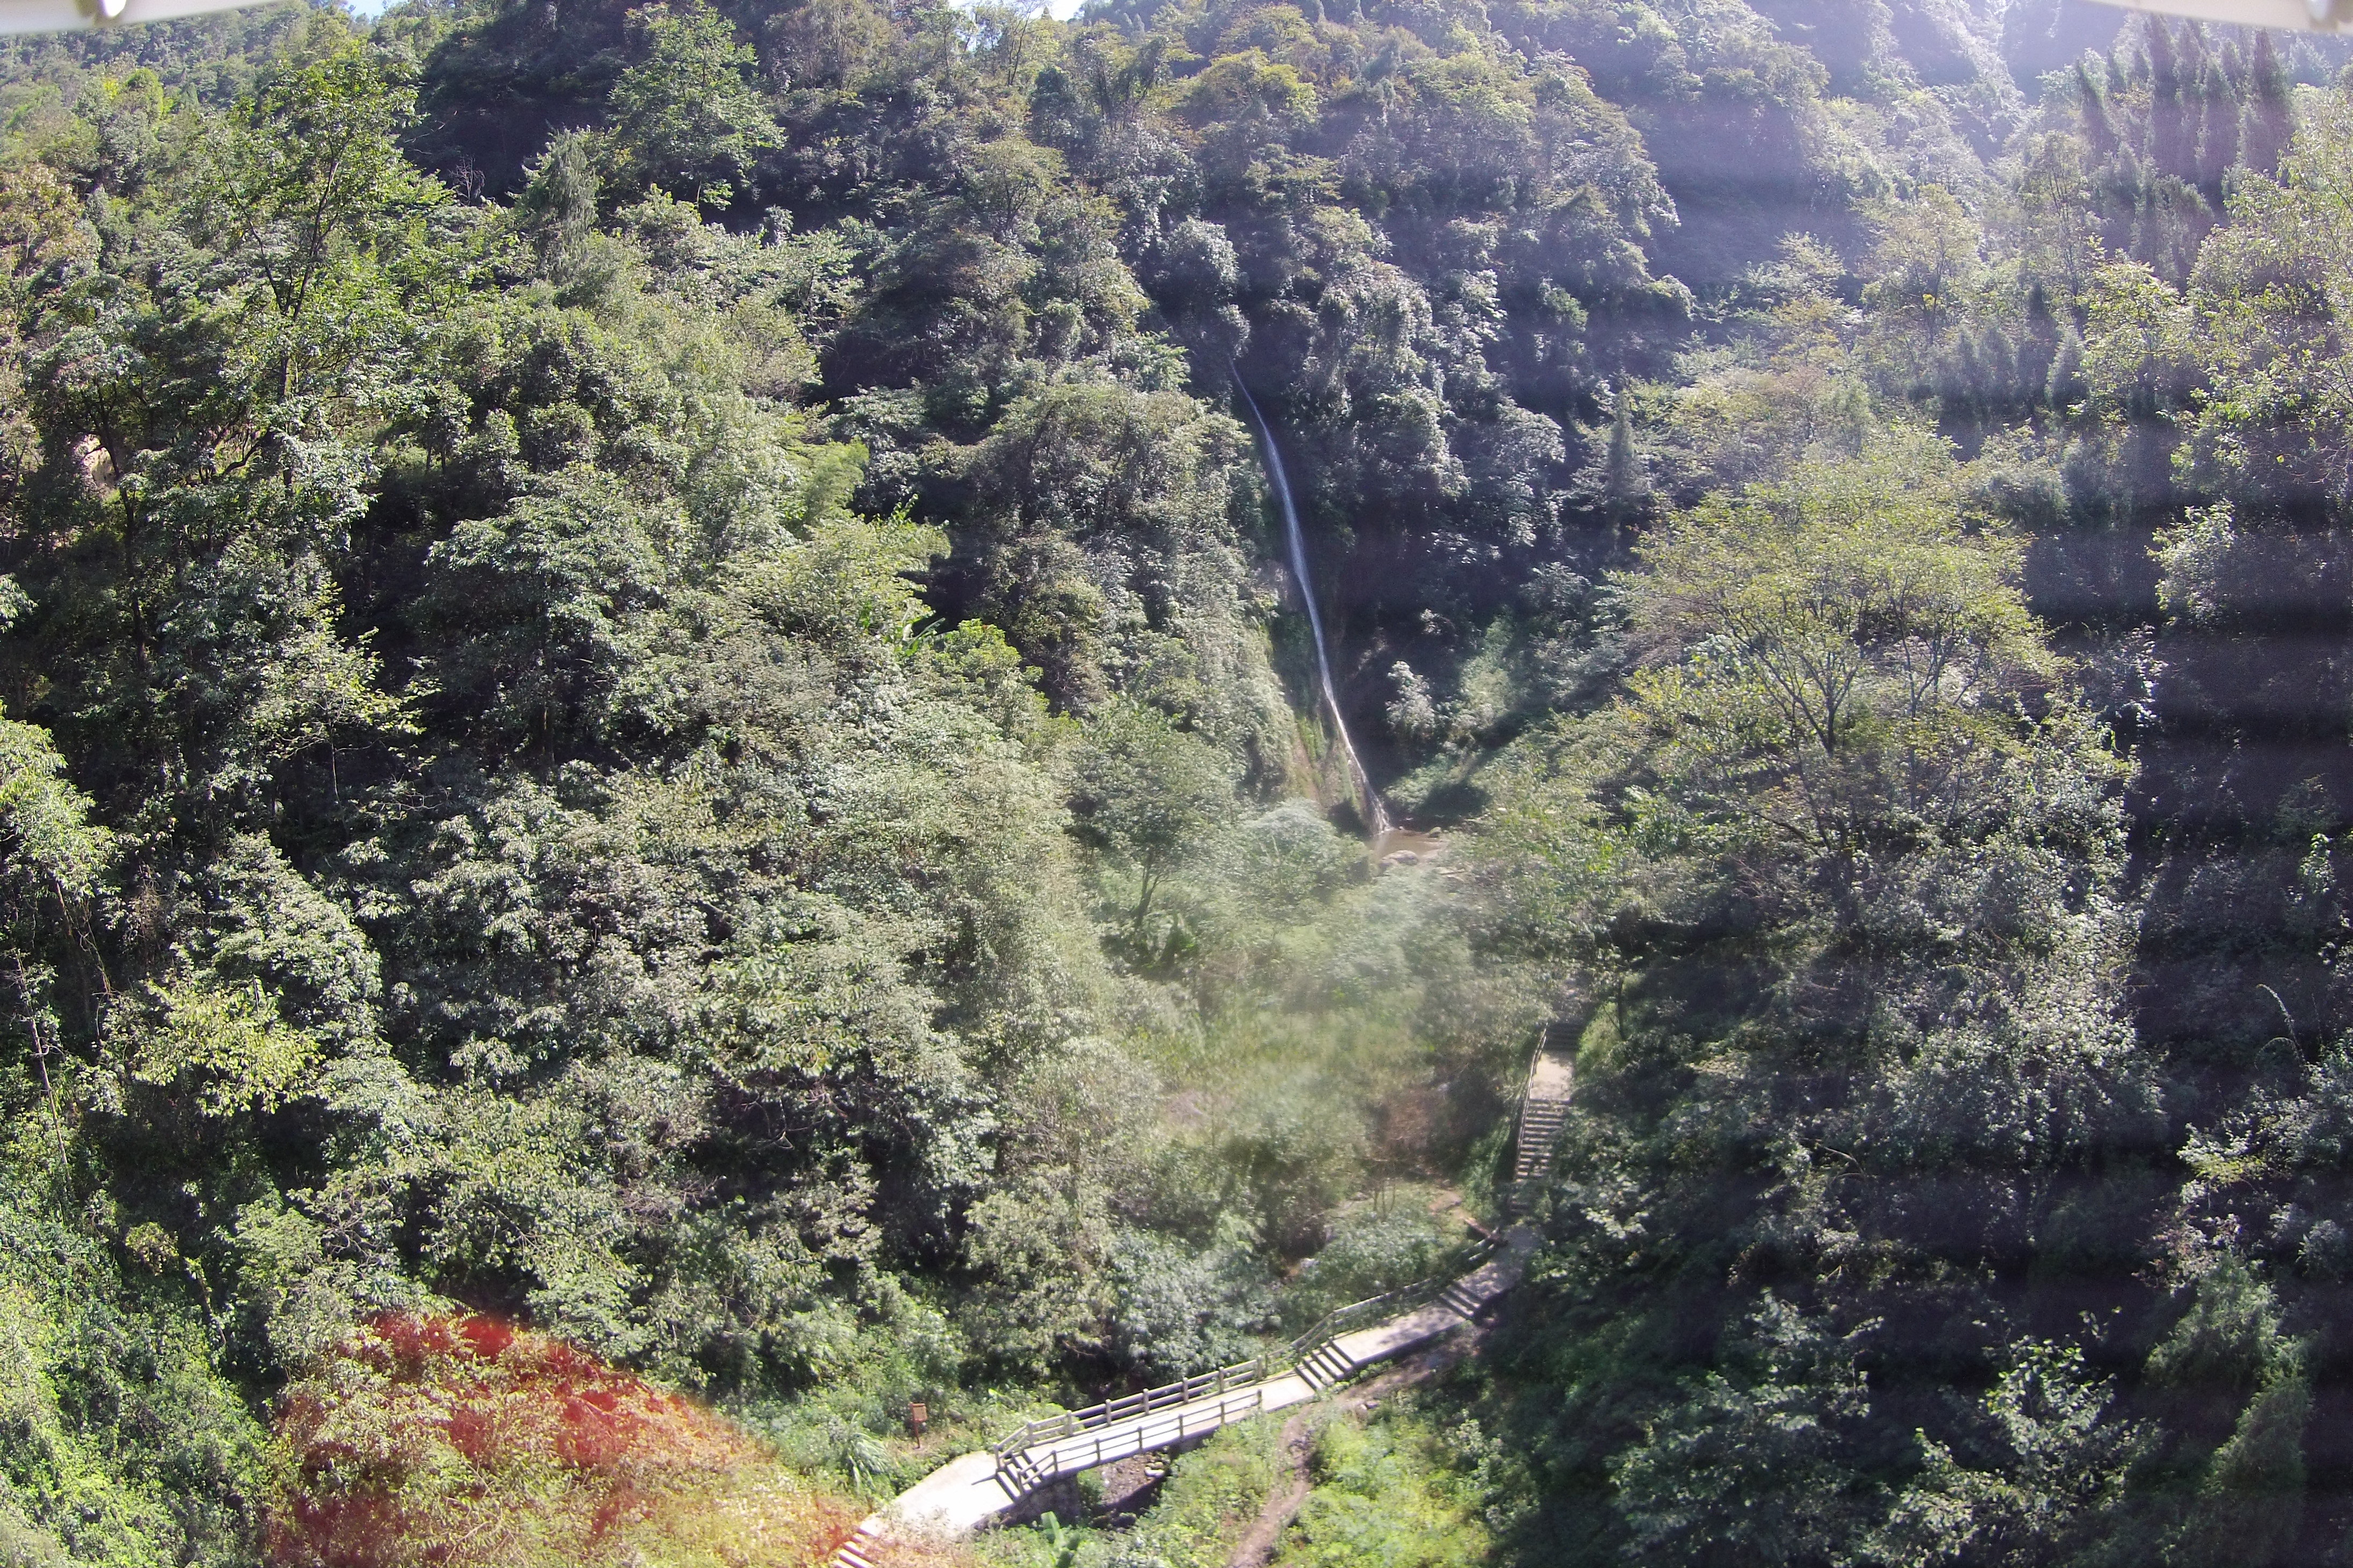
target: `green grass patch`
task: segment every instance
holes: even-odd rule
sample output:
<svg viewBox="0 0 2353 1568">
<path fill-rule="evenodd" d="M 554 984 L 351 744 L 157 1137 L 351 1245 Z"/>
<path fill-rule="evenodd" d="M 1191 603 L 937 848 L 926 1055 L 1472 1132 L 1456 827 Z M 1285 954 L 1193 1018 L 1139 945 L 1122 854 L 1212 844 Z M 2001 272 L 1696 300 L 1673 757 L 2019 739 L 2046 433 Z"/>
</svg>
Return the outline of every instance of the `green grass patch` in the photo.
<svg viewBox="0 0 2353 1568">
<path fill-rule="evenodd" d="M 1272 1568 L 1463 1568 L 1488 1561 L 1493 1542 L 1482 1516 L 1482 1490 L 1462 1448 L 1433 1416 L 1409 1399 L 1391 1402 L 1367 1422 L 1343 1415 L 1329 1421 L 1316 1433 L 1313 1459 L 1314 1488 L 1279 1546 Z"/>
</svg>

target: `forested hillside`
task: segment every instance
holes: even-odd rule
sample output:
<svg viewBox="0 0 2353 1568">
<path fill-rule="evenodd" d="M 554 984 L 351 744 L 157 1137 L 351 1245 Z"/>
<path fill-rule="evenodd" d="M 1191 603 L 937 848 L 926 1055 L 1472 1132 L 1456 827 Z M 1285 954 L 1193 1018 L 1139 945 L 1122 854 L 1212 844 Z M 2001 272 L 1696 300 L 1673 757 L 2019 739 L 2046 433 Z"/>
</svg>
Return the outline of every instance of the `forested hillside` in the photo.
<svg viewBox="0 0 2353 1568">
<path fill-rule="evenodd" d="M 0 1563 L 304 1566 L 815 1563 L 874 1501 L 1024 1416 L 1240 1359 L 1335 1306 L 1422 1278 L 1500 1215 L 1518 1079 L 1539 1041 L 1577 1058 L 1577 1093 L 1527 1278 L 1450 1370 L 1292 1433 L 1232 1431 L 1113 1509 L 1089 1482 L 1052 1519 L 928 1555 L 1021 1565 L 2337 1563 L 2353 1549 L 2353 84 L 2345 47 L 2028 0 L 1098 0 L 1077 15 L 871 0 L 408 0 L 375 19 L 296 4 L 0 47 Z M 1249 389 L 1295 485 L 1311 582 L 1293 571 Z M 1343 717 L 1401 835 L 1372 840 L 1337 743 Z M 1339 713 L 1322 703 L 1303 592 L 1331 637 Z"/>
</svg>

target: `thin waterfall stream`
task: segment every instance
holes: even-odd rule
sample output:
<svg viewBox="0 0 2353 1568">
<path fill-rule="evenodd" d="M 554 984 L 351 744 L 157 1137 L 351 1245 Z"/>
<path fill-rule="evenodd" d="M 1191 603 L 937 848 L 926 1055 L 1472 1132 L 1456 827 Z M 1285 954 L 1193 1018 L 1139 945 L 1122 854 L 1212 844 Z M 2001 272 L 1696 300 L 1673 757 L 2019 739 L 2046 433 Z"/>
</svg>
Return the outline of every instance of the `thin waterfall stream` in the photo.
<svg viewBox="0 0 2353 1568">
<path fill-rule="evenodd" d="M 1274 483 L 1285 521 L 1289 552 L 1309 620 L 1324 702 L 1331 717 L 1359 804 L 1374 837 L 1377 840 L 1391 830 L 1385 808 L 1356 752 L 1336 694 L 1324 627 L 1304 548 L 1303 531 L 1278 445 L 1268 421 L 1234 366 L 1234 384 L 1252 416 L 1264 443 L 1269 470 Z"/>
</svg>

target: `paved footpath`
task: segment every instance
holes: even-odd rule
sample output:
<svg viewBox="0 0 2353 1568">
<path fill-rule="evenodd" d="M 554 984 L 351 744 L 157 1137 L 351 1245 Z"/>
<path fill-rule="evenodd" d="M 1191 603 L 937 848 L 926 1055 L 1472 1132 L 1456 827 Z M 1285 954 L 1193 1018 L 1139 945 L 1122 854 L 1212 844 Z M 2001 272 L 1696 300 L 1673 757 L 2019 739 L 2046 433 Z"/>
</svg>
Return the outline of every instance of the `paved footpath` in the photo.
<svg viewBox="0 0 2353 1568">
<path fill-rule="evenodd" d="M 1526 1089 L 1526 1099 L 1542 1101 L 1567 1101 L 1572 1094 L 1574 1075 L 1571 1059 L 1546 1050 L 1535 1058 Z"/>
</svg>

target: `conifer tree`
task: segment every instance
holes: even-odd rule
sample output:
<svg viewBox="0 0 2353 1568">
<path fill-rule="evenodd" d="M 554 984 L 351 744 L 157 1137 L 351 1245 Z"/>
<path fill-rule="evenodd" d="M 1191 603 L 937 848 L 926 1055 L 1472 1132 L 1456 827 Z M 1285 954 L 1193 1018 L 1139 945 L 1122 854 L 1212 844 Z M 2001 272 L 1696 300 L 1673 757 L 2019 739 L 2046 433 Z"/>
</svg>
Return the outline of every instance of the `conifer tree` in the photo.
<svg viewBox="0 0 2353 1568">
<path fill-rule="evenodd" d="M 2151 99 L 2148 152 L 2157 172 L 2188 181 L 2195 178 L 2196 129 L 2186 87 L 2183 62 L 2165 23 L 2152 15 L 2147 23 L 2147 49 L 2150 73 Z M 2194 31 L 2184 35 L 2194 43 Z"/>
<path fill-rule="evenodd" d="M 2263 174 L 2274 174 L 2292 134 L 2289 80 L 2274 49 L 2268 31 L 2258 32 L 2249 63 L 2238 160 L 2242 165 Z"/>
<path fill-rule="evenodd" d="M 1621 525 L 1637 521 L 1647 510 L 1648 488 L 1634 437 L 1630 414 L 1630 398 L 1621 386 L 1617 395 L 1610 437 L 1603 463 L 1602 487 L 1606 510 L 1612 521 Z"/>
<path fill-rule="evenodd" d="M 2200 195 L 2217 214 L 2221 213 L 2225 174 L 2238 162 L 2241 103 L 2232 83 L 2219 60 L 2210 60 L 2203 77 L 2200 96 L 2201 118 L 2197 163 L 2197 183 Z"/>
<path fill-rule="evenodd" d="M 2094 81 L 2088 68 L 2079 61 L 2074 68 L 2080 95 L 2082 121 L 2094 163 L 2105 164 L 2113 159 L 2119 146 L 2118 137 L 2108 118 L 2106 98 L 2102 84 Z"/>
</svg>

